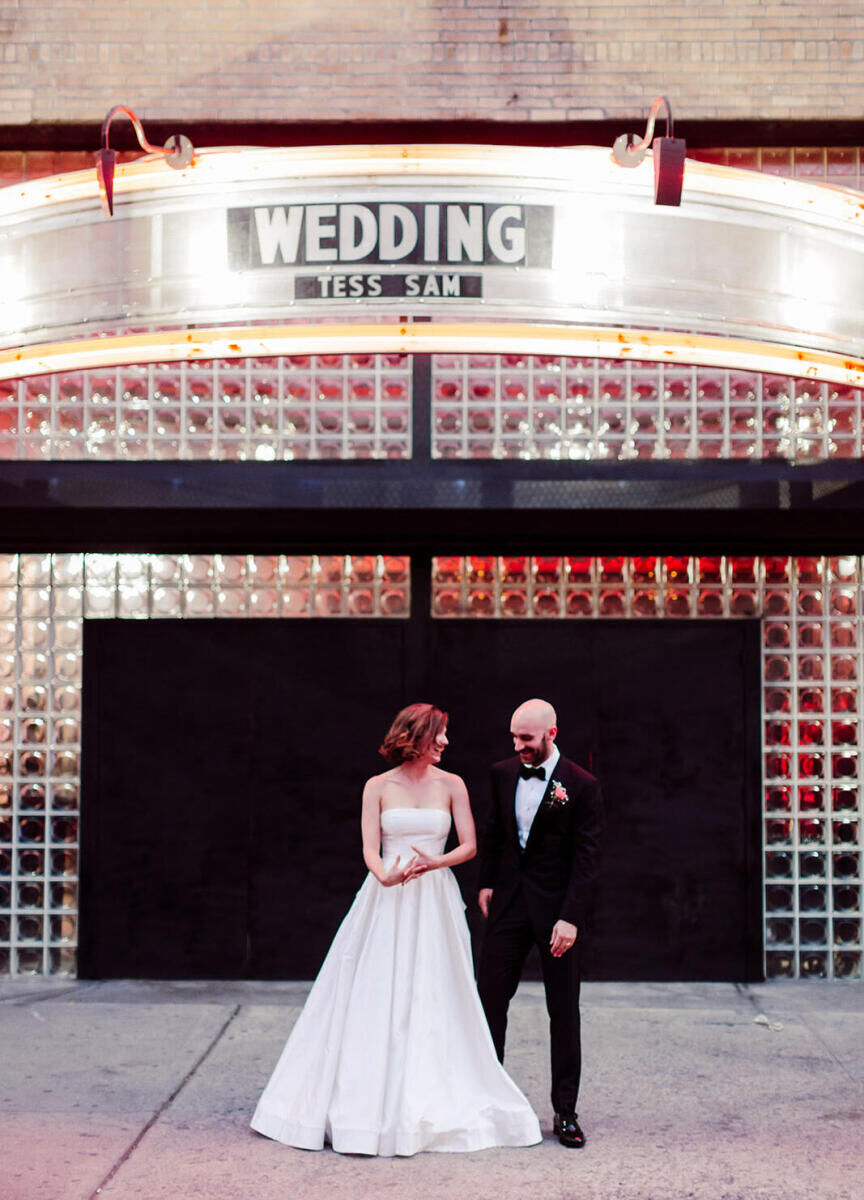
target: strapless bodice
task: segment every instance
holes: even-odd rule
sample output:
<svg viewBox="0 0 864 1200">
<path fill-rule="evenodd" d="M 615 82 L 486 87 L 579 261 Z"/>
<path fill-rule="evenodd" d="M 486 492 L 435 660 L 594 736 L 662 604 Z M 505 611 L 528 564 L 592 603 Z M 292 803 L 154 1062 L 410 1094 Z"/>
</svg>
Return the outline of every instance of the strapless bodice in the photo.
<svg viewBox="0 0 864 1200">
<path fill-rule="evenodd" d="M 382 849 L 382 859 L 386 861 L 401 855 L 403 863 L 413 855 L 412 846 L 417 846 L 429 854 L 439 854 L 443 851 L 451 825 L 451 813 L 440 809 L 406 808 L 391 808 L 382 812 L 380 818 Z"/>
</svg>

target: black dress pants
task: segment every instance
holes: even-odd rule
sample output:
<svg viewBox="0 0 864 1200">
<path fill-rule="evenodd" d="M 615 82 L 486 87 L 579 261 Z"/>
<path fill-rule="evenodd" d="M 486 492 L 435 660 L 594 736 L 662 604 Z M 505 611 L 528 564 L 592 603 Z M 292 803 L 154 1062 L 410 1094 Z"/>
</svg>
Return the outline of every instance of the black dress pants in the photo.
<svg viewBox="0 0 864 1200">
<path fill-rule="evenodd" d="M 521 888 L 502 912 L 488 923 L 481 952 L 478 973 L 478 990 L 499 1060 L 503 1062 L 509 1003 L 516 991 L 524 964 L 532 945 L 538 945 L 550 1025 L 552 1087 L 550 1098 L 555 1112 L 575 1112 L 581 1072 L 581 1046 L 579 1000 L 580 980 L 579 941 L 559 958 L 552 957 L 549 946 L 552 929 L 534 929 Z"/>
</svg>

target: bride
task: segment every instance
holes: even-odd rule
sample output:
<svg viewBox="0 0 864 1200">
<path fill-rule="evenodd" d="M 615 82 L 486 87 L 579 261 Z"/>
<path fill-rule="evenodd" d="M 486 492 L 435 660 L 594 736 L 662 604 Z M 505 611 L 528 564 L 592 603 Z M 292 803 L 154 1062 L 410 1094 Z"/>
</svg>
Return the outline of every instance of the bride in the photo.
<svg viewBox="0 0 864 1200">
<path fill-rule="evenodd" d="M 437 767 L 447 742 L 447 715 L 429 704 L 412 704 L 397 715 L 380 751 L 394 767 L 365 784 L 362 806 L 363 857 L 370 871 L 343 921 L 255 1111 L 251 1127 L 275 1140 L 304 1149 L 320 1149 L 327 1140 L 337 1152 L 389 1156 L 429 1151 L 472 1151 L 494 1146 L 527 1146 L 541 1141 L 538 1119 L 521 1092 L 499 1064 L 474 983 L 464 905 L 451 867 L 476 855 L 476 836 L 467 792 L 462 779 Z M 452 819 L 460 844 L 443 854 Z"/>
</svg>

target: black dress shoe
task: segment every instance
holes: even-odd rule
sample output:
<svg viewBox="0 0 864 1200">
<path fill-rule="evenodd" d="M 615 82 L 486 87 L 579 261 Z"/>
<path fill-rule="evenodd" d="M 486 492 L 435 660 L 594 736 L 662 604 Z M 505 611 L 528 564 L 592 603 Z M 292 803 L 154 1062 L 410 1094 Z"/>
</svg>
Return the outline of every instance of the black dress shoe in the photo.
<svg viewBox="0 0 864 1200">
<path fill-rule="evenodd" d="M 576 1118 L 576 1113 L 555 1113 L 553 1123 L 553 1132 L 558 1138 L 561 1144 L 569 1148 L 582 1148 L 585 1144 L 585 1136 Z"/>
</svg>

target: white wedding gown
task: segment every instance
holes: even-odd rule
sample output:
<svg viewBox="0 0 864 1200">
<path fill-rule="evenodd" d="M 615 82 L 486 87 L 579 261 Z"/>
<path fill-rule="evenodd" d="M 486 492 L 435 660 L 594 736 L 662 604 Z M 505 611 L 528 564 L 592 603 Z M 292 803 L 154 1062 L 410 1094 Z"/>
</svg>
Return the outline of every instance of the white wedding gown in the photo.
<svg viewBox="0 0 864 1200">
<path fill-rule="evenodd" d="M 473 978 L 468 931 L 459 887 L 449 868 L 424 873 L 404 886 L 383 887 L 370 872 L 342 923 L 250 1123 L 260 1133 L 291 1146 L 319 1150 L 327 1139 L 337 1152 L 388 1156 L 412 1155 L 420 1151 L 471 1151 L 496 1146 L 528 1146 L 542 1141 L 537 1116 L 497 1059 Z M 440 809 L 395 808 L 381 813 L 382 859 L 388 867 L 399 854 L 403 865 L 413 856 L 412 843 L 432 854 L 442 853 L 450 827 L 450 814 Z"/>
</svg>

